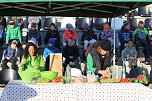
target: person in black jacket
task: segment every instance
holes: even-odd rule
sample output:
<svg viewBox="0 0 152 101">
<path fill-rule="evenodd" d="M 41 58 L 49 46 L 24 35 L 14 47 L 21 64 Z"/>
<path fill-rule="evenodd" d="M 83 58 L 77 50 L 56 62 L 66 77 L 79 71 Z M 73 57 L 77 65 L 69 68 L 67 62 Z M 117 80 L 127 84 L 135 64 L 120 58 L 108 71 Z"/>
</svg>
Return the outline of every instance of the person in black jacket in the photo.
<svg viewBox="0 0 152 101">
<path fill-rule="evenodd" d="M 55 45 L 60 51 L 60 35 L 57 28 L 54 23 L 51 23 L 50 28 L 51 26 L 50 30 L 47 31 L 45 38 L 45 43 L 47 44 L 49 39 L 52 38 L 54 38 L 56 40 Z"/>
<path fill-rule="evenodd" d="M 71 65 L 75 65 L 75 68 L 79 68 L 79 58 L 78 60 L 79 55 L 79 51 L 77 46 L 76 45 L 75 40 L 71 39 L 70 38 L 67 42 L 67 44 L 64 50 L 63 51 L 63 57 L 67 58 L 65 59 L 65 63 L 64 68 L 66 69 L 67 64 Z"/>
<path fill-rule="evenodd" d="M 36 46 L 39 46 L 40 44 L 40 35 L 38 29 L 36 29 L 36 23 L 31 23 L 31 28 L 28 33 L 28 42 L 32 42 L 31 41 L 35 42 Z"/>
<path fill-rule="evenodd" d="M 81 39 L 81 43 L 84 47 L 83 60 L 85 61 L 86 60 L 85 53 L 86 50 L 88 46 L 90 41 L 97 41 L 97 36 L 95 32 L 91 29 L 87 23 L 86 22 L 82 28 L 82 34 Z"/>
</svg>

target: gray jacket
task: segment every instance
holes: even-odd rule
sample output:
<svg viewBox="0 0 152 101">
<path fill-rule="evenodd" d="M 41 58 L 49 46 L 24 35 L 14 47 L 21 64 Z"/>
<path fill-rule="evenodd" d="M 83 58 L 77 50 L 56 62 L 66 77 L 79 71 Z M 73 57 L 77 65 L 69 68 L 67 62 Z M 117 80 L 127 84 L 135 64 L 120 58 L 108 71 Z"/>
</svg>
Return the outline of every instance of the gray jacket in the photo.
<svg viewBox="0 0 152 101">
<path fill-rule="evenodd" d="M 121 55 L 123 62 L 126 58 L 133 57 L 137 58 L 137 52 L 134 46 L 132 47 L 128 47 L 128 46 L 122 51 L 122 55 Z"/>
</svg>

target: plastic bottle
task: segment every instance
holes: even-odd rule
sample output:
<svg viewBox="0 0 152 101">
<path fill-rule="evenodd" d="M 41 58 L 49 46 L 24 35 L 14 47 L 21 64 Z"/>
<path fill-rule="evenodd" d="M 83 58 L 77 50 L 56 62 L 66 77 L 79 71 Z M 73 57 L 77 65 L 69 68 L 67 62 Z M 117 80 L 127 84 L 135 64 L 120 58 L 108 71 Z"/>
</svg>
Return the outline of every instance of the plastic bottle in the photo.
<svg viewBox="0 0 152 101">
<path fill-rule="evenodd" d="M 126 72 L 125 61 L 123 61 L 122 74 L 122 79 L 126 78 Z"/>
<path fill-rule="evenodd" d="M 71 66 L 70 68 L 69 63 L 66 68 L 66 83 L 71 83 Z"/>
</svg>

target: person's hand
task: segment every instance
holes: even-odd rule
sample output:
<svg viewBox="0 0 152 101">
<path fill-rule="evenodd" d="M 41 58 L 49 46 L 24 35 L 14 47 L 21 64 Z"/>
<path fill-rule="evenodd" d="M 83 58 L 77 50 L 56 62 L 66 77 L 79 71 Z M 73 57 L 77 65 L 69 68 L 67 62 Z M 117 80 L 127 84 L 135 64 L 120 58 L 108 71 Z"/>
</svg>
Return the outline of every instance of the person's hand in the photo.
<svg viewBox="0 0 152 101">
<path fill-rule="evenodd" d="M 99 70 L 98 73 L 104 75 L 102 76 L 106 76 L 109 75 L 110 71 L 111 70 Z"/>
<path fill-rule="evenodd" d="M 38 66 L 33 67 L 37 69 L 40 67 Z"/>
<path fill-rule="evenodd" d="M 26 60 L 27 59 L 22 59 L 21 61 L 21 65 L 25 64 Z"/>
<path fill-rule="evenodd" d="M 23 42 L 20 42 L 21 45 L 23 45 Z"/>
<path fill-rule="evenodd" d="M 10 57 L 6 57 L 7 60 L 10 60 Z"/>
<path fill-rule="evenodd" d="M 16 46 L 16 51 L 18 51 L 18 48 Z"/>
<path fill-rule="evenodd" d="M 7 45 L 10 43 L 6 42 L 6 46 Z"/>
<path fill-rule="evenodd" d="M 69 56 L 70 59 L 73 59 L 73 56 Z"/>
</svg>

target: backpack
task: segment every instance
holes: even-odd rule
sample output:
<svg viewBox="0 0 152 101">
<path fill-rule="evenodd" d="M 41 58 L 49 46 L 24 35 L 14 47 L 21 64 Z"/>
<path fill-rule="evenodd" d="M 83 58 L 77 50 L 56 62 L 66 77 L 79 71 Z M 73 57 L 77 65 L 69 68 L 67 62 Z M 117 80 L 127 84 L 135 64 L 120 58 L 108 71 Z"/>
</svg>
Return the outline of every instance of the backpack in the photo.
<svg viewBox="0 0 152 101">
<path fill-rule="evenodd" d="M 129 78 L 137 78 L 137 76 L 142 75 L 143 75 L 143 69 L 139 67 L 135 67 L 137 68 L 131 68 L 130 72 L 129 73 Z"/>
</svg>

